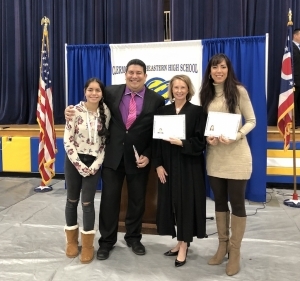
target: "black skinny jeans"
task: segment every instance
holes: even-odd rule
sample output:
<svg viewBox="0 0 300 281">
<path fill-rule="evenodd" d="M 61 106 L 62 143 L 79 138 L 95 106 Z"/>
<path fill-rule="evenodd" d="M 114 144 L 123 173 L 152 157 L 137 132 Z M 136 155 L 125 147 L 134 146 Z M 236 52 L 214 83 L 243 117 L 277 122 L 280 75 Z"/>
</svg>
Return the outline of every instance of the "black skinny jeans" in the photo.
<svg viewBox="0 0 300 281">
<path fill-rule="evenodd" d="M 97 187 L 100 177 L 101 173 L 100 168 L 95 175 L 91 175 L 86 177 L 81 176 L 75 167 L 66 155 L 64 168 L 67 191 L 67 198 L 65 210 L 65 214 L 66 222 L 67 226 L 73 226 L 77 224 L 77 208 L 81 191 L 81 201 L 83 213 L 83 227 L 84 231 L 89 231 L 94 229 L 95 217 L 94 199 Z M 85 165 L 89 167 L 94 161 L 95 157 L 90 155 L 79 154 L 80 159 Z"/>
<path fill-rule="evenodd" d="M 220 212 L 225 212 L 229 211 L 228 204 L 228 198 L 231 205 L 232 214 L 239 217 L 246 217 L 245 202 L 245 195 L 247 180 L 242 180 L 226 179 L 209 176 L 209 182 L 214 194 L 215 200 L 215 211 Z"/>
</svg>

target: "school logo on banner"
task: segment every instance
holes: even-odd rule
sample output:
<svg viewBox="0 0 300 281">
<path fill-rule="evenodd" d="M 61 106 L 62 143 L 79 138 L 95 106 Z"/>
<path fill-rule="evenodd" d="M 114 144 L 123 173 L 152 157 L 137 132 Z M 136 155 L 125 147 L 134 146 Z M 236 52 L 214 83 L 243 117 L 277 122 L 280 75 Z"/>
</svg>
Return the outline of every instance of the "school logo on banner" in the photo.
<svg viewBox="0 0 300 281">
<path fill-rule="evenodd" d="M 153 77 L 155 78 L 152 78 L 147 81 L 146 82 L 146 86 L 150 89 L 154 91 L 160 95 L 164 97 L 166 104 L 169 100 L 168 95 L 168 90 L 169 80 L 164 80 L 163 78 L 157 77 Z"/>
</svg>

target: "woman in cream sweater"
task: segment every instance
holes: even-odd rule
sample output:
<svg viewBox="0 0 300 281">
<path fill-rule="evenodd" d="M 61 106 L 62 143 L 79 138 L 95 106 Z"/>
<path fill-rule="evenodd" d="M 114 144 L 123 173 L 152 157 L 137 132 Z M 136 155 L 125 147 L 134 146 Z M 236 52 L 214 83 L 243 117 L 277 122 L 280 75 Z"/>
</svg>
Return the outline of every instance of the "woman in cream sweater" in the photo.
<svg viewBox="0 0 300 281">
<path fill-rule="evenodd" d="M 215 212 L 219 241 L 219 246 L 217 252 L 208 262 L 211 265 L 221 264 L 226 254 L 228 253 L 229 259 L 226 269 L 227 275 L 233 275 L 239 272 L 240 266 L 240 248 L 246 225 L 246 214 L 244 201 L 247 181 L 250 177 L 252 172 L 252 158 L 250 148 L 247 141 L 246 135 L 255 127 L 256 121 L 252 105 L 246 89 L 241 84 L 236 77 L 231 63 L 227 56 L 223 54 L 217 54 L 212 57 L 209 62 L 204 75 L 200 92 L 200 100 L 205 112 L 220 112 L 241 114 L 242 118 L 240 123 L 238 132 L 235 140 L 231 140 L 221 135 L 220 137 L 207 137 L 207 173 L 209 178 L 209 182 L 214 194 L 215 200 Z M 228 199 L 229 199 L 232 212 L 231 217 L 229 214 Z M 230 217 L 231 219 L 231 230 L 232 234 L 229 239 L 229 231 Z"/>
</svg>

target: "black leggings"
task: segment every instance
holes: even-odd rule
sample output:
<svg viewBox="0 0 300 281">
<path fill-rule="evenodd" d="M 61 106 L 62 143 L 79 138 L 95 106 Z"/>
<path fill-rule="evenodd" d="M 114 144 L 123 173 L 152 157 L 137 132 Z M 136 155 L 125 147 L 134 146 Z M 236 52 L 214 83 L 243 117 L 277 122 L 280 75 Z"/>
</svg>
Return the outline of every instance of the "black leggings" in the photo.
<svg viewBox="0 0 300 281">
<path fill-rule="evenodd" d="M 70 161 L 66 155 L 65 160 L 65 168 L 64 166 L 66 184 L 67 190 L 67 200 L 65 210 L 65 214 L 66 222 L 67 226 L 73 226 L 77 224 L 77 208 L 81 191 L 81 199 L 83 214 L 83 230 L 86 231 L 94 230 L 95 216 L 94 199 L 97 187 L 101 174 L 99 169 L 95 175 L 91 175 L 86 177 L 82 177 L 78 172 L 74 165 Z M 89 167 L 92 163 L 95 157 L 87 155 L 80 155 L 81 161 Z"/>
<path fill-rule="evenodd" d="M 245 202 L 245 195 L 247 180 L 242 180 L 226 179 L 209 176 L 209 182 L 214 194 L 215 200 L 215 211 L 220 212 L 225 212 L 229 211 L 228 204 L 228 198 L 231 205 L 232 214 L 239 217 L 246 217 Z"/>
</svg>

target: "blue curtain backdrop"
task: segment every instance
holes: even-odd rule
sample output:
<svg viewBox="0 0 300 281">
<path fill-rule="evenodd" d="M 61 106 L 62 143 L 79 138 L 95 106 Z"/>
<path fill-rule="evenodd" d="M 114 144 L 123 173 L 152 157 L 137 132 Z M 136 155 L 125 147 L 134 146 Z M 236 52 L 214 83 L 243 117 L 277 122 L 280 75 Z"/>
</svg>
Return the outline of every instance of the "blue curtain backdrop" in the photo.
<svg viewBox="0 0 300 281">
<path fill-rule="evenodd" d="M 163 41 L 163 0 L 32 0 L 28 1 L 20 0 L 1 0 L 0 5 L 1 16 L 0 22 L 0 124 L 36 124 L 36 110 L 38 86 L 42 30 L 40 23 L 42 16 L 48 16 L 51 22 L 49 28 L 50 50 L 50 67 L 52 72 L 53 100 L 55 124 L 60 124 L 64 123 L 63 111 L 65 107 L 64 96 L 65 73 L 64 64 L 64 44 L 102 44 Z M 268 99 L 268 125 L 275 125 L 277 120 L 278 99 L 280 88 L 280 81 L 281 63 L 286 37 L 287 11 L 291 7 L 293 15 L 294 28 L 300 28 L 300 0 L 216 0 L 212 1 L 202 0 L 170 0 L 172 27 L 172 41 L 185 40 L 250 36 L 269 34 Z"/>
<path fill-rule="evenodd" d="M 50 0 L 0 0 L 0 120 L 0 124 L 36 124 L 36 115 L 41 47 L 42 31 L 41 20 L 44 15 L 50 19 L 49 33 L 50 47 L 50 53 L 49 62 L 52 79 L 53 107 L 55 124 L 64 124 L 65 92 L 65 44 L 71 45 L 78 44 L 101 44 L 163 41 L 164 35 L 163 12 L 163 0 Z"/>
<path fill-rule="evenodd" d="M 98 45 L 71 45 L 67 46 L 67 56 L 68 78 L 68 104 L 74 105 L 83 99 L 84 94 L 83 90 L 85 82 L 92 77 L 96 77 L 100 79 L 105 85 L 111 85 L 111 63 L 110 48 L 108 44 L 100 44 Z"/>
<path fill-rule="evenodd" d="M 246 198 L 252 201 L 261 202 L 266 202 L 266 167 L 267 135 L 267 118 L 266 103 L 265 80 L 265 36 L 230 38 L 202 40 L 203 48 L 203 74 L 209 60 L 215 53 L 225 53 L 231 60 L 238 78 L 246 88 L 248 92 L 255 112 L 256 120 L 256 127 L 246 136 L 251 149 L 253 160 L 253 171 L 251 179 L 248 182 L 246 193 Z M 212 192 L 208 185 L 207 192 L 208 196 L 212 197 Z"/>
<path fill-rule="evenodd" d="M 32 124 L 36 123 L 36 117 L 37 101 L 39 81 L 39 70 L 41 53 L 42 31 L 41 20 L 43 16 L 47 16 L 50 20 L 50 25 L 48 26 L 50 45 L 50 53 L 49 60 L 52 79 L 53 95 L 53 106 L 55 123 L 64 123 L 63 111 L 65 106 L 64 99 L 64 45 L 67 41 L 66 34 L 66 25 L 63 24 L 66 17 L 66 4 L 67 0 L 55 1 L 51 0 L 47 1 L 35 0 L 27 1 L 17 0 L 13 1 L 9 0 L 2 0 L 0 3 L 0 101 L 0 124 Z"/>
<path fill-rule="evenodd" d="M 122 43 L 155 42 L 159 42 L 164 40 L 164 13 L 163 8 L 164 0 L 159 0 L 102 0 L 103 4 L 98 4 L 106 11 L 105 15 L 106 43 L 113 43 L 117 44 Z"/>
<path fill-rule="evenodd" d="M 268 121 L 268 125 L 273 126 L 277 124 L 277 118 L 278 102 L 280 91 L 280 84 L 281 66 L 284 50 L 286 38 L 286 29 L 288 19 L 287 15 L 290 7 L 293 13 L 293 28 L 300 28 L 300 0 L 210 0 L 170 0 L 171 14 L 171 38 L 173 41 L 184 40 L 189 40 L 251 36 L 262 36 L 268 33 L 269 37 L 268 72 L 268 98 L 267 103 Z"/>
</svg>

